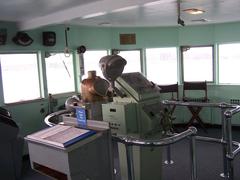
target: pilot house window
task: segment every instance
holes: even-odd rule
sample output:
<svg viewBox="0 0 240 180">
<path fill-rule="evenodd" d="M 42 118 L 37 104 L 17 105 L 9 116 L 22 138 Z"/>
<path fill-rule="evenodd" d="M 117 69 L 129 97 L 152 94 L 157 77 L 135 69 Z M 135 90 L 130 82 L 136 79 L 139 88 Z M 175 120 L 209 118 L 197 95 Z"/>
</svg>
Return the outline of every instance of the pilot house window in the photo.
<svg viewBox="0 0 240 180">
<path fill-rule="evenodd" d="M 4 99 L 4 103 L 12 103 L 26 101 L 40 98 L 41 94 L 40 92 L 39 77 L 38 69 L 37 54 L 35 53 L 27 53 L 25 54 L 0 54 L 1 71 L 3 88 Z"/>
<path fill-rule="evenodd" d="M 183 76 L 183 81 L 204 81 L 213 82 L 214 78 L 213 77 L 213 50 L 213 46 L 198 46 L 194 47 L 186 46 L 182 46 L 181 49 L 182 56 Z"/>
<path fill-rule="evenodd" d="M 101 69 L 99 65 L 99 62 L 102 57 L 107 55 L 107 50 L 87 50 L 84 54 L 84 69 L 85 73 L 83 77 L 81 78 L 84 79 L 88 77 L 88 73 L 86 72 L 91 71 L 95 70 L 97 74 L 97 76 L 99 76 L 103 77 Z"/>
<path fill-rule="evenodd" d="M 238 43 L 234 43 L 236 44 L 225 44 L 219 45 L 219 83 L 222 84 L 240 84 L 240 79 L 238 75 L 240 64 L 240 53 L 239 48 L 240 50 L 240 44 Z"/>
<path fill-rule="evenodd" d="M 74 82 L 73 63 L 73 59 L 72 55 L 68 56 L 65 56 L 64 53 L 50 53 L 50 57 L 45 58 L 46 68 L 47 81 L 48 93 L 55 94 L 59 94 L 63 93 L 74 92 L 75 90 Z"/>
<path fill-rule="evenodd" d="M 156 48 L 146 49 L 146 56 L 147 78 L 157 84 L 172 84 L 177 83 L 178 79 L 177 78 L 177 71 L 178 73 L 177 66 L 177 48 L 173 47 L 168 47 L 170 48 Z"/>
</svg>

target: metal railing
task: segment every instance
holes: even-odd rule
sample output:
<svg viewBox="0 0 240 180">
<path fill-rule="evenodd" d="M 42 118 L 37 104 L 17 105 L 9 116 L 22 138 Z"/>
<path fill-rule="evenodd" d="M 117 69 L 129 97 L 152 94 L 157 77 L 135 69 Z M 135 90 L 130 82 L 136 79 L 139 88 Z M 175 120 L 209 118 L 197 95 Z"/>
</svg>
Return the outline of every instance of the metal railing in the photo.
<svg viewBox="0 0 240 180">
<path fill-rule="evenodd" d="M 233 180 L 234 179 L 233 166 L 233 160 L 236 155 L 240 152 L 240 143 L 232 140 L 232 124 L 231 122 L 232 116 L 240 112 L 240 106 L 226 103 L 215 103 L 193 102 L 173 101 L 166 100 L 162 101 L 162 104 L 167 105 L 190 106 L 201 107 L 205 107 L 220 108 L 221 110 L 221 119 L 222 135 L 221 139 L 208 137 L 198 136 L 196 136 L 196 140 L 205 141 L 207 142 L 218 143 L 222 144 L 223 160 L 223 168 L 224 172 L 220 174 L 222 175 L 221 176 L 229 180 Z M 234 150 L 233 151 L 233 146 L 234 146 L 238 147 Z"/>
<path fill-rule="evenodd" d="M 218 143 L 222 145 L 223 159 L 223 168 L 224 172 L 220 175 L 228 180 L 233 180 L 234 178 L 233 165 L 233 161 L 235 157 L 240 151 L 240 143 L 232 140 L 232 127 L 231 120 L 234 115 L 240 112 L 240 106 L 231 104 L 223 103 L 211 103 L 197 102 L 193 102 L 173 101 L 165 100 L 161 103 L 165 105 L 170 105 L 204 107 L 220 108 L 221 110 L 222 135 L 221 139 L 208 137 L 199 136 L 195 136 L 196 132 L 196 129 L 192 127 L 187 130 L 183 132 L 178 134 L 174 134 L 173 136 L 154 141 L 138 139 L 136 138 L 125 136 L 118 136 L 113 137 L 113 140 L 125 144 L 126 148 L 128 167 L 128 174 L 129 180 L 134 180 L 134 171 L 132 155 L 132 146 L 148 146 L 152 147 L 157 146 L 168 146 L 181 140 L 189 136 L 191 136 L 191 180 L 196 180 L 197 178 L 196 166 L 195 149 L 195 140 L 210 142 L 214 143 Z M 50 120 L 60 115 L 65 114 L 71 112 L 68 110 L 61 110 L 63 111 L 58 111 L 54 113 L 49 114 L 44 120 L 48 126 L 52 126 L 56 124 Z M 233 146 L 237 147 L 233 151 Z"/>
<path fill-rule="evenodd" d="M 180 141 L 188 137 L 191 137 L 190 142 L 190 152 L 191 160 L 190 164 L 191 172 L 191 180 L 197 180 L 196 162 L 195 147 L 195 136 L 198 130 L 194 127 L 189 127 L 189 129 L 181 133 L 175 134 L 173 136 L 165 138 L 154 140 L 145 140 L 133 137 L 127 136 L 113 136 L 113 140 L 117 142 L 122 143 L 125 145 L 126 151 L 127 160 L 128 174 L 128 180 L 135 180 L 134 172 L 133 153 L 132 148 L 133 146 L 150 147 L 157 147 L 170 145 Z"/>
<path fill-rule="evenodd" d="M 57 111 L 50 114 L 45 117 L 44 120 L 45 124 L 46 124 L 51 127 L 52 126 L 56 125 L 57 124 L 55 121 L 54 123 L 52 119 L 57 118 L 59 115 L 64 114 L 70 113 L 70 111 L 68 110 L 59 110 L 61 111 Z"/>
</svg>

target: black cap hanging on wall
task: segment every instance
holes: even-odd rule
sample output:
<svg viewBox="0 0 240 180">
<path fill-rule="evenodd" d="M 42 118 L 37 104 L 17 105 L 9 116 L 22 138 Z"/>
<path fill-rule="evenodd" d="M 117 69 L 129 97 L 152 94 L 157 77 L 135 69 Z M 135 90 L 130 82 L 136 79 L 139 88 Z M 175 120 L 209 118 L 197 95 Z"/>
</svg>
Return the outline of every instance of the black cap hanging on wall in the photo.
<svg viewBox="0 0 240 180">
<path fill-rule="evenodd" d="M 15 44 L 23 46 L 30 46 L 28 45 L 32 44 L 33 40 L 27 33 L 23 32 L 17 32 L 17 33 L 13 38 L 12 40 Z"/>
<path fill-rule="evenodd" d="M 77 52 L 80 54 L 81 53 L 85 53 L 86 49 L 87 48 L 83 45 L 82 45 L 77 48 Z"/>
</svg>

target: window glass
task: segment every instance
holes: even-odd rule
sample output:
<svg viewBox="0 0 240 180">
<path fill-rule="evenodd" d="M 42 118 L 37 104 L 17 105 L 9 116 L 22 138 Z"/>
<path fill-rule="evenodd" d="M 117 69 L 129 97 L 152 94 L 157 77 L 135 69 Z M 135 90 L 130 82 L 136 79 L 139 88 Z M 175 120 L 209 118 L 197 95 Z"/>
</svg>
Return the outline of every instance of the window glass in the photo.
<svg viewBox="0 0 240 180">
<path fill-rule="evenodd" d="M 141 72 L 141 54 L 140 50 L 128 50 L 124 51 L 122 50 L 117 54 L 120 56 L 124 58 L 127 62 L 126 67 L 125 65 L 123 73 L 136 72 Z"/>
<path fill-rule="evenodd" d="M 183 75 L 184 81 L 213 81 L 213 47 L 211 46 L 206 46 L 202 47 L 183 47 L 181 48 L 182 52 L 183 68 Z"/>
<path fill-rule="evenodd" d="M 147 78 L 157 84 L 172 84 L 177 83 L 177 49 L 174 47 L 170 48 L 158 48 L 146 49 L 146 60 L 147 74 Z"/>
<path fill-rule="evenodd" d="M 37 54 L 35 53 L 31 53 L 27 54 L 0 54 L 0 60 L 1 64 L 2 76 L 4 100 L 5 103 L 9 103 L 18 102 L 36 99 L 40 98 L 40 94 L 39 75 L 38 69 Z"/>
<path fill-rule="evenodd" d="M 238 43 L 234 44 L 225 44 L 219 45 L 219 83 L 230 84 L 240 84 L 240 79 L 237 75 L 236 77 L 237 72 L 239 72 L 240 62 L 240 53 L 239 48 L 240 50 L 240 44 L 236 44 Z"/>
<path fill-rule="evenodd" d="M 99 65 L 99 62 L 102 57 L 107 55 L 107 50 L 89 50 L 84 53 L 84 61 L 85 75 L 81 78 L 84 79 L 88 77 L 88 71 L 90 71 L 95 70 L 97 74 L 97 76 L 103 77 L 101 69 Z"/>
<path fill-rule="evenodd" d="M 57 54 L 52 54 L 47 58 L 45 58 L 46 65 L 47 85 L 48 89 L 48 93 L 55 94 L 57 94 L 69 92 L 74 92 L 75 88 L 74 87 L 74 82 L 73 63 L 73 58 L 71 54 L 68 58 L 63 54 L 65 53 L 55 53 Z"/>
</svg>

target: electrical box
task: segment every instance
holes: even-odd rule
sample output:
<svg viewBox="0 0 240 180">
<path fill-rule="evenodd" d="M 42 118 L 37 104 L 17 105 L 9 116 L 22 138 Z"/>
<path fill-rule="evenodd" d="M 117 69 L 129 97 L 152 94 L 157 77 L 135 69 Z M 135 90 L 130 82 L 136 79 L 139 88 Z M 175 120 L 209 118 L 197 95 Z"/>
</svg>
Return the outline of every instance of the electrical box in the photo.
<svg viewBox="0 0 240 180">
<path fill-rule="evenodd" d="M 121 102 L 123 103 L 113 103 L 103 104 L 102 106 L 103 120 L 109 122 L 112 134 L 116 134 L 114 135 L 121 134 L 127 134 L 136 133 L 138 132 L 137 115 L 136 108 L 136 104 L 134 103 L 127 103 Z"/>
</svg>

